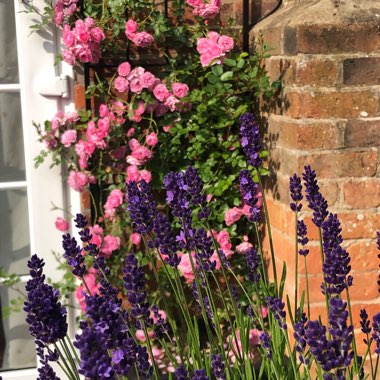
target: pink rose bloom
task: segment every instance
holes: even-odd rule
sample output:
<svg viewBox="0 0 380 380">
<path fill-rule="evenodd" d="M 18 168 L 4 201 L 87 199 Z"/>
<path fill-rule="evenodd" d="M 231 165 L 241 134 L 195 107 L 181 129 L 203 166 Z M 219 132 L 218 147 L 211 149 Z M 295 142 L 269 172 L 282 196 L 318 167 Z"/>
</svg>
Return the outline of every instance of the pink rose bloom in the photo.
<svg viewBox="0 0 380 380">
<path fill-rule="evenodd" d="M 91 267 L 83 277 L 91 293 L 91 295 L 99 294 L 99 285 L 97 282 L 97 272 L 98 271 Z M 85 298 L 84 294 L 87 294 L 87 290 L 82 283 L 77 289 L 76 292 L 76 299 L 79 304 L 82 311 L 84 311 L 86 306 L 85 302 Z"/>
<path fill-rule="evenodd" d="M 108 133 L 108 132 L 110 125 L 110 119 L 107 117 L 103 117 L 105 118 L 100 118 L 97 123 L 98 127 L 101 132 L 103 132 L 105 138 Z"/>
<path fill-rule="evenodd" d="M 99 248 L 101 246 L 103 239 L 102 234 L 103 236 L 103 230 L 100 226 L 96 224 L 97 225 L 91 226 L 89 227 L 90 233 L 92 236 L 90 242 L 94 244 Z"/>
<path fill-rule="evenodd" d="M 125 77 L 129 75 L 131 71 L 131 67 L 129 63 L 127 62 L 122 62 L 118 67 L 118 72 L 119 76 Z"/>
<path fill-rule="evenodd" d="M 136 339 L 137 339 L 141 342 L 145 342 L 145 335 L 143 330 L 136 330 L 135 337 L 136 335 Z M 148 330 L 148 335 L 149 339 L 153 339 L 154 337 L 154 331 Z"/>
<path fill-rule="evenodd" d="M 86 19 L 85 17 L 84 24 L 80 23 L 80 27 L 83 28 L 84 26 L 90 28 L 94 27 L 95 25 L 95 21 L 91 17 L 87 17 Z M 79 26 L 79 22 L 77 25 L 77 21 L 75 24 L 76 28 L 78 24 Z M 80 21 L 82 20 L 77 20 Z"/>
<path fill-rule="evenodd" d="M 118 76 L 115 81 L 114 84 L 114 88 L 115 86 L 116 90 L 122 93 L 127 91 L 129 87 L 129 83 L 124 77 L 120 76 Z"/>
<path fill-rule="evenodd" d="M 120 248 L 120 238 L 110 235 L 106 235 L 103 240 L 103 243 L 101 247 L 100 252 L 101 256 L 108 258 L 111 256 L 112 252 Z"/>
<path fill-rule="evenodd" d="M 107 105 L 105 104 L 101 104 L 99 107 L 99 113 L 100 117 L 104 117 L 108 116 L 109 112 L 109 109 Z"/>
<path fill-rule="evenodd" d="M 164 321 L 168 320 L 167 319 L 167 315 L 165 311 L 163 310 L 158 310 L 158 312 L 157 312 L 160 318 Z M 150 318 L 154 319 L 153 320 L 153 322 L 155 325 L 158 321 L 158 318 L 155 316 L 153 312 L 150 313 Z"/>
<path fill-rule="evenodd" d="M 77 135 L 77 131 L 71 129 L 64 132 L 61 137 L 61 142 L 65 147 L 69 147 L 76 141 Z"/>
<path fill-rule="evenodd" d="M 243 214 L 243 210 L 242 209 L 237 207 L 233 207 L 233 208 L 226 211 L 224 218 L 224 220 L 227 226 L 231 226 L 231 225 L 239 220 Z"/>
<path fill-rule="evenodd" d="M 166 100 L 164 104 L 172 111 L 174 111 L 176 108 L 176 104 L 179 103 L 179 99 L 177 99 L 174 95 L 170 95 Z"/>
<path fill-rule="evenodd" d="M 132 38 L 131 39 L 134 44 L 139 47 L 148 47 L 152 44 L 154 40 L 153 36 L 146 32 L 140 32 L 135 34 L 134 34 Z"/>
<path fill-rule="evenodd" d="M 163 127 L 164 132 L 169 132 L 172 127 L 171 125 L 168 125 Z"/>
<path fill-rule="evenodd" d="M 236 250 L 238 253 L 242 253 L 245 254 L 249 249 L 253 247 L 253 245 L 251 243 L 247 242 L 243 242 L 236 246 Z"/>
<path fill-rule="evenodd" d="M 75 57 L 72 51 L 70 50 L 65 49 L 62 53 L 62 57 L 65 62 L 71 65 L 74 65 L 75 61 Z"/>
<path fill-rule="evenodd" d="M 144 87 L 142 88 L 152 89 L 156 82 L 156 78 L 153 74 L 149 72 L 146 72 L 142 74 L 140 79 L 141 85 Z"/>
<path fill-rule="evenodd" d="M 220 11 L 220 7 L 211 4 L 207 4 L 204 8 L 199 8 L 194 11 L 195 14 L 205 19 L 210 19 L 214 18 L 218 15 Z"/>
<path fill-rule="evenodd" d="M 55 225 L 56 229 L 62 232 L 64 232 L 68 231 L 69 227 L 69 225 L 68 221 L 61 217 L 57 217 L 55 223 Z"/>
<path fill-rule="evenodd" d="M 140 147 L 132 151 L 132 157 L 139 161 L 140 162 L 144 163 L 153 157 L 153 152 L 144 146 L 140 146 Z"/>
<path fill-rule="evenodd" d="M 128 183 L 132 181 L 137 182 L 140 180 L 140 176 L 139 171 L 136 165 L 131 165 L 127 167 L 127 177 L 126 182 Z"/>
<path fill-rule="evenodd" d="M 82 192 L 84 191 L 85 187 L 89 182 L 89 178 L 85 173 L 76 171 L 75 170 L 71 170 L 69 174 L 68 181 L 69 186 L 75 190 L 75 191 Z"/>
<path fill-rule="evenodd" d="M 194 279 L 194 274 L 192 270 L 189 254 L 186 253 L 181 256 L 181 260 L 178 266 L 178 269 L 182 274 L 186 280 L 187 283 L 191 283 Z M 191 252 L 193 259 L 194 261 L 195 259 L 195 254 Z"/>
<path fill-rule="evenodd" d="M 158 138 L 156 134 L 157 133 L 151 132 L 150 134 L 146 136 L 146 144 L 153 147 L 158 143 Z"/>
<path fill-rule="evenodd" d="M 129 146 L 132 151 L 135 150 L 141 146 L 138 140 L 136 139 L 131 139 L 129 142 Z"/>
<path fill-rule="evenodd" d="M 145 69 L 143 67 L 137 66 L 139 67 L 134 68 L 127 77 L 128 80 L 132 80 L 134 78 L 139 78 L 145 73 Z"/>
<path fill-rule="evenodd" d="M 137 24 L 135 20 L 130 19 L 126 22 L 125 27 L 125 33 L 128 38 L 131 39 L 134 34 L 137 30 Z"/>
<path fill-rule="evenodd" d="M 159 84 L 153 89 L 153 93 L 156 99 L 162 102 L 164 102 L 170 95 L 170 93 L 166 86 L 163 84 Z"/>
<path fill-rule="evenodd" d="M 133 157 L 132 155 L 128 155 L 126 158 L 126 162 L 131 165 L 137 165 L 139 166 L 144 164 L 144 161 L 143 160 L 139 160 Z M 125 181 L 128 182 L 128 179 Z"/>
<path fill-rule="evenodd" d="M 230 37 L 225 35 L 221 35 L 218 40 L 218 44 L 222 49 L 225 52 L 227 52 L 234 48 L 234 40 Z"/>
<path fill-rule="evenodd" d="M 202 0 L 186 0 L 186 3 L 191 6 L 194 7 L 198 7 L 202 5 L 203 4 Z"/>
<path fill-rule="evenodd" d="M 261 308 L 261 314 L 264 319 L 268 316 L 268 311 L 267 307 L 263 306 Z"/>
<path fill-rule="evenodd" d="M 102 30 L 98 27 L 95 27 L 91 29 L 90 33 L 92 40 L 96 42 L 97 43 L 99 43 L 105 39 L 105 36 Z"/>
<path fill-rule="evenodd" d="M 182 83 L 173 83 L 172 85 L 172 89 L 175 96 L 179 98 L 182 98 L 188 95 L 189 89 L 187 85 Z"/>
<path fill-rule="evenodd" d="M 141 241 L 141 237 L 140 234 L 136 233 L 132 233 L 130 237 L 130 239 L 131 243 L 135 245 L 139 245 Z"/>
<path fill-rule="evenodd" d="M 152 177 L 151 173 L 147 170 L 143 169 L 145 170 L 141 170 L 140 173 L 141 179 L 143 179 L 146 183 L 150 183 L 152 179 Z"/>
<path fill-rule="evenodd" d="M 216 239 L 222 250 L 230 250 L 232 247 L 232 245 L 230 241 L 229 240 L 229 234 L 226 230 L 222 230 L 216 235 Z"/>
<path fill-rule="evenodd" d="M 116 208 L 123 204 L 123 193 L 118 189 L 113 189 L 107 199 L 106 203 L 104 207 L 107 208 Z"/>
<path fill-rule="evenodd" d="M 133 115 L 132 120 L 137 121 L 135 122 L 139 122 L 143 119 L 142 118 L 141 116 L 144 114 L 145 110 L 145 104 L 143 101 L 139 101 L 138 104 L 138 108 L 133 111 Z"/>
<path fill-rule="evenodd" d="M 140 77 L 135 77 L 130 80 L 130 88 L 131 92 L 138 94 L 140 94 L 144 88 Z"/>
<path fill-rule="evenodd" d="M 70 30 L 69 26 L 66 24 L 63 30 L 63 37 L 62 35 L 64 45 L 68 48 L 74 46 L 75 42 L 75 37 L 73 32 L 71 31 Z"/>
<path fill-rule="evenodd" d="M 135 132 L 135 128 L 130 128 L 127 132 L 127 137 L 129 137 L 133 136 Z"/>
</svg>

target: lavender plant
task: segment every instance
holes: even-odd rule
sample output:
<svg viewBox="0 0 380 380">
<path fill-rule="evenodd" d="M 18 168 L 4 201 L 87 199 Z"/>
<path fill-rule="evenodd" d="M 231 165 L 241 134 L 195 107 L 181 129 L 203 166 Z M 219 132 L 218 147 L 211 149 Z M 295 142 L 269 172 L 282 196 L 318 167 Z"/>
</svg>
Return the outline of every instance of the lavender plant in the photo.
<svg viewBox="0 0 380 380">
<path fill-rule="evenodd" d="M 380 349 L 380 312 L 371 321 L 366 311 L 361 309 L 361 328 L 365 336 L 366 351 L 362 357 L 357 353 L 349 291 L 352 281 L 349 255 L 342 245 L 341 227 L 337 215 L 328 212 L 328 205 L 320 192 L 315 172 L 307 166 L 303 174 L 306 190 L 306 200 L 313 213 L 313 221 L 320 230 L 323 281 L 321 288 L 326 300 L 326 325 L 310 318 L 310 299 L 308 290 L 297 300 L 298 258 L 296 262 L 296 288 L 294 306 L 284 292 L 286 265 L 278 282 L 272 241 L 270 247 L 275 281 L 270 281 L 260 241 L 259 226 L 265 219 L 271 242 L 271 232 L 265 198 L 262 209 L 257 206 L 257 193 L 261 186 L 260 169 L 262 162 L 259 129 L 252 114 L 242 116 L 242 144 L 251 168 L 240 172 L 240 190 L 245 201 L 250 207 L 249 221 L 257 238 L 255 246 L 247 250 L 244 277 L 235 273 L 228 257 L 217 245 L 208 220 L 210 214 L 198 171 L 190 166 L 185 172 L 170 172 L 165 178 L 166 201 L 171 212 L 165 215 L 156 206 L 149 185 L 144 180 L 127 185 L 128 211 L 135 230 L 143 236 L 144 249 L 142 254 L 129 253 L 125 258 L 122 276 L 124 287 L 122 297 L 109 281 L 110 272 L 105 258 L 91 241 L 92 236 L 83 215 L 77 215 L 76 223 L 83 246 L 68 234 L 63 236 L 64 255 L 74 274 L 82 280 L 86 287 L 84 314 L 73 343 L 67 335 L 66 311 L 58 301 L 58 292 L 46 283 L 42 271 L 44 262 L 34 255 L 29 262 L 31 278 L 27 285 L 28 298 L 25 304 L 30 331 L 36 340 L 37 353 L 41 363 L 38 379 L 58 379 L 51 364 L 57 361 L 68 380 L 79 379 L 80 374 L 89 379 L 161 379 L 169 371 L 169 377 L 180 380 L 279 379 L 307 379 L 316 378 L 326 380 L 377 378 Z M 295 254 L 304 258 L 306 267 L 308 252 L 307 226 L 300 217 L 303 199 L 301 178 L 295 173 L 290 179 L 291 208 L 295 215 Z M 99 293 L 94 293 L 86 283 L 86 256 L 91 256 L 100 279 Z M 146 272 L 153 272 L 154 284 L 160 291 L 159 305 L 153 304 L 147 296 Z M 179 268 L 185 260 L 189 263 L 186 283 Z M 176 310 L 167 308 L 169 298 L 175 298 Z M 364 374 L 364 364 L 368 358 L 371 364 L 370 373 Z M 159 279 L 166 277 L 165 288 Z"/>
</svg>

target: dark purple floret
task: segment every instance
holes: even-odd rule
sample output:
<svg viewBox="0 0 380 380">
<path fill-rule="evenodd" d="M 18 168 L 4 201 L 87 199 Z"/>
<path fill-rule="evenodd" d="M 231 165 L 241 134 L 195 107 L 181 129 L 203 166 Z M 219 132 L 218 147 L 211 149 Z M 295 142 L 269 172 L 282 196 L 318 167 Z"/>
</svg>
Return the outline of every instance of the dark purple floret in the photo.
<svg viewBox="0 0 380 380">
<path fill-rule="evenodd" d="M 56 374 L 52 367 L 50 366 L 49 362 L 57 361 L 59 359 L 59 355 L 56 350 L 52 351 L 46 347 L 44 343 L 38 340 L 35 341 L 36 347 L 36 351 L 38 358 L 39 356 L 39 361 L 41 365 L 38 369 L 38 375 L 37 380 L 61 380 Z M 47 354 L 45 354 L 45 348 L 48 350 Z"/>
<path fill-rule="evenodd" d="M 159 336 L 165 334 L 169 331 L 169 325 L 167 321 L 163 318 L 158 307 L 154 304 L 151 308 L 151 312 L 153 313 L 154 319 L 154 331 L 156 336 Z"/>
<path fill-rule="evenodd" d="M 213 354 L 211 360 L 211 367 L 216 380 L 224 380 L 226 379 L 225 372 L 224 364 L 223 362 L 220 354 Z"/>
<path fill-rule="evenodd" d="M 63 307 L 59 301 L 59 291 L 55 289 L 51 286 L 44 283 L 45 277 L 42 272 L 44 261 L 39 258 L 34 254 L 28 262 L 28 266 L 30 270 L 31 279 L 26 283 L 27 299 L 24 303 L 24 310 L 27 314 L 26 321 L 29 325 L 29 330 L 32 336 L 46 344 L 54 343 L 66 336 L 67 332 L 67 309 Z"/>
<path fill-rule="evenodd" d="M 301 179 L 297 174 L 293 174 L 293 176 L 289 178 L 290 186 L 289 184 L 290 190 L 290 194 L 293 201 L 290 204 L 291 211 L 298 212 L 302 209 L 302 205 L 301 200 L 303 199 L 302 190 Z"/>
<path fill-rule="evenodd" d="M 327 289 L 322 289 L 330 294 L 339 295 L 341 292 L 352 284 L 351 277 L 348 275 L 351 269 L 350 262 L 350 258 L 347 251 L 340 245 L 343 240 L 340 234 L 341 230 L 340 223 L 336 214 L 332 214 L 330 213 L 328 218 L 322 225 L 322 230 L 323 244 L 325 259 L 322 268 Z"/>
<path fill-rule="evenodd" d="M 200 370 L 195 370 L 194 373 L 193 378 L 192 376 L 191 380 L 209 380 L 209 377 L 207 375 L 205 370 L 203 369 L 198 369 Z"/>
<path fill-rule="evenodd" d="M 127 296 L 128 300 L 131 305 L 131 315 L 136 318 L 139 319 L 139 318 L 148 319 L 150 314 L 149 309 L 149 305 L 146 298 L 145 285 L 145 276 L 144 269 L 138 266 L 138 262 L 136 258 L 133 254 L 128 254 L 125 260 L 125 265 L 123 271 L 124 275 L 123 279 L 124 281 L 124 286 L 127 291 Z"/>
<path fill-rule="evenodd" d="M 323 222 L 328 214 L 328 206 L 327 202 L 324 198 L 319 191 L 319 187 L 317 182 L 316 177 L 315 171 L 311 170 L 311 166 L 305 166 L 303 176 L 306 194 L 306 199 L 308 202 L 308 206 L 313 212 L 313 216 L 312 221 L 317 227 L 321 227 Z"/>
<path fill-rule="evenodd" d="M 242 147 L 245 154 L 248 159 L 248 161 L 254 168 L 259 168 L 262 162 L 260 157 L 261 145 L 261 138 L 260 129 L 254 114 L 247 112 L 241 116 L 240 119 L 241 127 L 240 125 L 241 143 Z"/>
<path fill-rule="evenodd" d="M 207 317 L 212 323 L 213 325 L 213 316 L 211 306 L 209 300 L 210 299 L 206 296 L 204 296 L 203 299 L 203 306 L 204 306 Z M 197 287 L 195 281 L 193 281 L 192 284 L 192 293 L 195 300 L 197 304 L 198 310 L 200 312 L 202 311 L 202 307 Z"/>
<path fill-rule="evenodd" d="M 63 256 L 67 261 L 68 265 L 72 267 L 72 273 L 79 277 L 83 277 L 86 270 L 84 261 L 85 261 L 84 255 L 82 255 L 82 249 L 77 243 L 76 239 L 69 234 L 62 235 L 62 246 L 64 250 Z"/>
<path fill-rule="evenodd" d="M 138 183 L 132 181 L 127 184 L 127 192 L 128 204 L 127 209 L 129 213 L 132 220 L 133 226 L 133 230 L 141 234 L 147 234 L 152 230 L 153 226 L 153 222 L 155 218 L 157 213 L 156 208 L 156 204 L 153 199 L 150 186 L 144 181 L 146 180 L 142 180 Z"/>
<path fill-rule="evenodd" d="M 149 361 L 149 358 L 146 347 L 138 346 L 137 348 L 137 352 L 136 361 L 139 374 L 142 379 L 151 379 L 153 373 L 153 369 Z"/>
<path fill-rule="evenodd" d="M 253 282 L 259 282 L 260 278 L 259 266 L 260 264 L 260 257 L 257 251 L 252 247 L 251 247 L 247 250 L 246 255 L 246 260 L 249 280 Z"/>
<path fill-rule="evenodd" d="M 301 256 L 307 256 L 309 252 L 309 250 L 304 248 L 304 247 L 309 241 L 308 237 L 307 236 L 307 227 L 303 220 L 298 220 L 297 223 L 297 239 L 299 244 L 303 247 L 298 251 Z"/>
<path fill-rule="evenodd" d="M 281 329 L 287 329 L 286 318 L 286 312 L 284 311 L 285 303 L 279 298 L 267 296 L 266 298 L 266 302 L 277 321 Z"/>
<path fill-rule="evenodd" d="M 116 379 L 112 366 L 111 359 L 108 353 L 104 337 L 101 331 L 93 329 L 92 327 L 88 326 L 84 323 L 81 324 L 82 332 L 83 333 L 75 335 L 74 346 L 79 349 L 80 359 L 80 367 L 78 372 L 88 379 L 110 380 Z"/>
<path fill-rule="evenodd" d="M 260 339 L 261 345 L 268 359 L 272 359 L 271 340 L 270 336 L 265 332 L 262 332 L 260 335 Z"/>
<path fill-rule="evenodd" d="M 378 313 L 373 316 L 373 321 L 372 325 L 373 329 L 372 337 L 376 345 L 375 353 L 379 355 L 380 355 L 380 313 Z"/>
<path fill-rule="evenodd" d="M 41 362 L 42 365 L 38 368 L 38 376 L 36 380 L 60 380 L 60 379 L 57 375 L 53 369 L 50 365 L 47 359 L 46 359 L 42 361 Z"/>
<path fill-rule="evenodd" d="M 305 325 L 307 321 L 306 313 L 302 313 L 302 315 L 299 321 L 294 324 L 294 331 L 293 335 L 295 339 L 296 343 L 295 348 L 299 355 L 299 359 L 302 364 L 308 365 L 309 363 L 309 359 L 305 357 L 306 342 L 305 335 Z"/>
<path fill-rule="evenodd" d="M 362 366 L 363 361 L 363 357 L 358 355 L 357 358 L 357 360 L 359 368 L 361 367 L 359 374 L 359 379 L 361 380 L 365 378 L 364 366 Z"/>
<path fill-rule="evenodd" d="M 353 351 L 350 352 L 350 348 L 353 340 L 353 326 L 347 326 L 347 321 L 349 313 L 346 309 L 347 303 L 340 298 L 333 297 L 330 299 L 329 318 L 329 332 L 331 336 L 331 347 L 334 353 L 335 358 L 334 361 L 334 368 L 345 367 L 349 366 L 353 357 Z"/>
<path fill-rule="evenodd" d="M 239 176 L 240 190 L 242 198 L 245 204 L 250 205 L 250 213 L 249 220 L 252 222 L 259 222 L 260 220 L 261 212 L 260 207 L 257 206 L 259 189 L 258 185 L 253 180 L 248 170 L 242 170 Z"/>
<path fill-rule="evenodd" d="M 223 250 L 221 249 L 219 249 L 219 253 L 221 260 L 222 265 L 227 269 L 230 269 L 231 267 L 231 265 Z"/>
<path fill-rule="evenodd" d="M 365 309 L 361 309 L 360 312 L 360 319 L 361 330 L 364 334 L 368 334 L 371 332 L 370 321 L 368 318 L 368 315 Z M 367 345 L 369 343 L 365 340 L 364 340 Z"/>
<path fill-rule="evenodd" d="M 157 248 L 160 253 L 169 256 L 165 260 L 169 265 L 175 268 L 177 267 L 181 260 L 177 253 L 178 249 L 179 251 L 178 243 L 170 225 L 168 218 L 164 214 L 158 213 L 155 218 L 153 224 L 153 231 L 155 234 L 155 238 L 153 241 L 153 246 Z"/>
<path fill-rule="evenodd" d="M 196 251 L 195 255 L 197 266 L 208 272 L 215 270 L 216 265 L 216 261 L 209 261 L 214 252 L 212 238 L 208 236 L 206 230 L 201 228 L 194 232 L 193 238 Z"/>
<path fill-rule="evenodd" d="M 189 380 L 189 376 L 187 371 L 183 365 L 181 364 L 176 370 L 175 372 L 176 380 Z"/>
<path fill-rule="evenodd" d="M 82 229 L 86 227 L 87 225 L 87 221 L 86 217 L 82 214 L 78 213 L 77 215 L 76 213 L 76 218 L 74 220 L 76 228 Z"/>
</svg>

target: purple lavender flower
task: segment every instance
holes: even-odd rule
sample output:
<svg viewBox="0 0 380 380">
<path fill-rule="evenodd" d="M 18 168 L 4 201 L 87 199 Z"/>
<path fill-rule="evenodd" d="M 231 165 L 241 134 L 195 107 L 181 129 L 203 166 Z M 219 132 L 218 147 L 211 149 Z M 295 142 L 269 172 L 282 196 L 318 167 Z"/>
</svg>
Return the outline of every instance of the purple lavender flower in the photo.
<svg viewBox="0 0 380 380">
<path fill-rule="evenodd" d="M 154 202 L 150 187 L 145 181 L 146 180 L 142 180 L 138 183 L 132 181 L 127 184 L 127 192 L 128 204 L 127 208 L 133 223 L 133 227 L 135 231 L 141 234 L 147 234 L 152 230 L 153 226 L 153 222 L 157 212 L 156 209 L 156 203 Z"/>
<path fill-rule="evenodd" d="M 187 371 L 183 365 L 182 364 L 176 369 L 175 374 L 177 380 L 189 380 L 189 376 Z"/>
<path fill-rule="evenodd" d="M 62 246 L 65 252 L 64 252 L 63 256 L 67 261 L 68 265 L 72 267 L 72 273 L 79 277 L 83 277 L 86 270 L 84 261 L 85 261 L 84 255 L 82 255 L 82 249 L 77 243 L 76 239 L 69 234 L 62 235 Z"/>
<path fill-rule="evenodd" d="M 316 177 L 315 171 L 311 170 L 311 166 L 305 166 L 303 176 L 306 193 L 306 199 L 308 202 L 308 206 L 313 212 L 313 216 L 312 221 L 317 227 L 321 227 L 323 222 L 328 214 L 327 210 L 328 206 L 327 202 L 324 198 L 319 191 L 319 187 L 317 182 Z"/>
<path fill-rule="evenodd" d="M 349 256 L 346 250 L 340 245 L 343 240 L 340 234 L 341 230 L 340 223 L 336 214 L 331 214 L 330 212 L 328 219 L 322 223 L 322 227 L 323 245 L 325 257 L 322 269 L 323 269 L 325 283 L 327 288 L 322 291 L 332 294 L 338 295 L 352 283 L 352 278 L 348 275 L 351 269 Z"/>
<path fill-rule="evenodd" d="M 133 339 L 134 338 L 125 338 L 122 343 L 121 348 L 115 349 L 112 352 L 112 365 L 113 369 L 117 375 L 126 376 L 135 362 L 137 353 L 137 346 Z"/>
<path fill-rule="evenodd" d="M 302 245 L 303 248 L 299 249 L 298 253 L 302 256 L 307 256 L 309 252 L 309 250 L 304 248 L 305 245 L 309 242 L 309 240 L 307 236 L 307 227 L 303 220 L 298 220 L 297 223 L 297 240 L 300 245 Z"/>
<path fill-rule="evenodd" d="M 304 353 L 305 353 L 306 346 L 305 331 L 305 325 L 307 321 L 306 313 L 302 313 L 302 315 L 299 321 L 294 324 L 294 331 L 293 335 L 295 339 L 296 343 L 295 348 L 296 350 L 299 354 L 299 358 L 300 362 L 306 365 L 310 364 L 309 363 L 309 359 L 305 357 Z"/>
<path fill-rule="evenodd" d="M 260 342 L 263 349 L 268 359 L 272 359 L 271 340 L 270 336 L 265 332 L 262 332 L 260 335 Z"/>
<path fill-rule="evenodd" d="M 57 375 L 53 369 L 50 365 L 47 359 L 40 361 L 41 365 L 42 364 L 38 369 L 38 376 L 36 380 L 60 380 L 60 379 Z"/>
<path fill-rule="evenodd" d="M 153 313 L 154 319 L 154 331 L 156 336 L 162 335 L 168 332 L 169 328 L 169 324 L 168 323 L 162 316 L 160 312 L 158 307 L 154 304 L 151 308 L 151 312 Z"/>
<path fill-rule="evenodd" d="M 254 114 L 247 112 L 240 117 L 241 127 L 240 125 L 241 141 L 241 145 L 249 163 L 255 168 L 259 168 L 262 162 L 260 157 L 261 145 L 261 139 L 260 130 Z"/>
<path fill-rule="evenodd" d="M 354 354 L 350 349 L 353 338 L 353 326 L 347 326 L 347 319 L 349 314 L 346 309 L 347 303 L 340 298 L 336 297 L 330 298 L 329 321 L 329 332 L 331 336 L 331 347 L 334 353 L 334 368 L 344 367 L 348 367 L 350 364 Z"/>
<path fill-rule="evenodd" d="M 193 238 L 196 251 L 195 258 L 196 258 L 197 266 L 203 269 L 204 271 L 209 272 L 215 270 L 216 265 L 216 261 L 209 261 L 214 252 L 213 248 L 212 239 L 203 228 L 194 231 L 194 236 Z"/>
<path fill-rule="evenodd" d="M 290 194 L 293 201 L 294 202 L 290 203 L 290 207 L 293 212 L 299 212 L 302 208 L 302 203 L 300 203 L 303 198 L 302 191 L 301 179 L 297 174 L 293 174 L 293 176 L 289 178 L 290 186 L 289 184 L 290 190 Z"/>
<path fill-rule="evenodd" d="M 150 312 L 149 311 L 149 305 L 146 299 L 145 284 L 145 278 L 144 269 L 138 266 L 138 262 L 136 258 L 133 254 L 128 254 L 125 260 L 125 265 L 123 270 L 124 276 L 123 278 L 124 282 L 124 286 L 127 291 L 127 296 L 128 300 L 131 305 L 131 315 L 137 319 L 149 319 Z"/>
<path fill-rule="evenodd" d="M 208 319 L 214 324 L 213 319 L 213 315 L 209 299 L 207 296 L 204 296 L 203 299 L 203 305 L 205 309 L 206 314 Z M 202 307 L 199 296 L 198 290 L 195 282 L 193 280 L 192 285 L 192 293 L 195 300 L 197 304 L 198 310 L 199 311 L 201 312 L 202 311 Z"/>
<path fill-rule="evenodd" d="M 368 334 L 371 332 L 370 321 L 368 318 L 368 315 L 365 309 L 361 309 L 360 312 L 360 319 L 361 330 L 364 334 Z M 365 340 L 364 340 L 366 344 L 369 343 Z"/>
<path fill-rule="evenodd" d="M 207 375 L 205 370 L 203 369 L 198 369 L 200 370 L 195 370 L 194 373 L 193 378 L 192 376 L 191 380 L 209 380 L 209 377 Z"/>
<path fill-rule="evenodd" d="M 66 318 L 67 314 L 66 310 L 59 301 L 59 291 L 55 289 L 51 286 L 44 283 L 45 277 L 43 273 L 44 260 L 38 258 L 37 255 L 33 255 L 28 262 L 28 266 L 30 270 L 31 279 L 26 283 L 27 299 L 24 303 L 24 310 L 27 314 L 26 321 L 29 325 L 29 330 L 32 336 L 46 344 L 54 343 L 66 336 L 68 327 Z"/>
<path fill-rule="evenodd" d="M 260 278 L 259 266 L 260 264 L 260 257 L 257 251 L 252 247 L 251 247 L 247 250 L 246 255 L 246 260 L 248 272 L 248 277 L 250 281 L 255 282 L 259 282 Z"/>
<path fill-rule="evenodd" d="M 260 221 L 260 216 L 261 212 L 260 208 L 256 206 L 258 199 L 259 188 L 257 184 L 253 181 L 251 176 L 248 170 L 241 170 L 239 177 L 240 186 L 240 190 L 244 203 L 250 206 L 250 213 L 249 220 L 256 223 Z"/>
<path fill-rule="evenodd" d="M 177 267 L 181 260 L 177 253 L 178 249 L 179 249 L 177 241 L 167 217 L 163 213 L 158 213 L 155 218 L 153 224 L 153 230 L 155 234 L 155 238 L 152 245 L 158 249 L 160 253 L 168 256 L 165 260 L 169 265 L 175 268 Z"/>
<path fill-rule="evenodd" d="M 224 380 L 226 379 L 225 372 L 224 364 L 223 362 L 220 354 L 213 354 L 211 360 L 211 367 L 216 380 Z"/>
<path fill-rule="evenodd" d="M 281 329 L 287 329 L 286 318 L 286 312 L 284 311 L 285 303 L 279 298 L 268 296 L 266 298 L 266 302 L 277 321 Z"/>
<path fill-rule="evenodd" d="M 372 325 L 373 329 L 372 337 L 376 345 L 375 353 L 379 355 L 380 355 L 380 313 L 378 313 L 373 316 L 373 321 Z"/>
<path fill-rule="evenodd" d="M 153 373 L 153 369 L 149 362 L 149 356 L 147 352 L 147 348 L 145 347 L 139 346 L 138 345 L 137 350 L 136 362 L 139 373 L 140 378 L 145 379 L 151 379 Z"/>
<path fill-rule="evenodd" d="M 81 322 L 82 333 L 75 336 L 74 346 L 79 349 L 80 359 L 80 367 L 78 372 L 87 378 L 103 380 L 111 380 L 115 379 L 114 371 L 112 367 L 111 359 L 108 354 L 105 340 L 102 332 L 94 329 L 85 322 Z"/>
<path fill-rule="evenodd" d="M 39 361 L 41 365 L 38 369 L 38 375 L 37 380 L 61 380 L 56 374 L 52 367 L 50 366 L 49 362 L 57 361 L 59 359 L 59 355 L 56 350 L 52 351 L 44 345 L 45 344 L 37 339 L 35 342 L 36 344 L 36 351 L 38 358 L 39 356 Z M 45 354 L 45 347 L 48 350 L 48 354 Z"/>
</svg>

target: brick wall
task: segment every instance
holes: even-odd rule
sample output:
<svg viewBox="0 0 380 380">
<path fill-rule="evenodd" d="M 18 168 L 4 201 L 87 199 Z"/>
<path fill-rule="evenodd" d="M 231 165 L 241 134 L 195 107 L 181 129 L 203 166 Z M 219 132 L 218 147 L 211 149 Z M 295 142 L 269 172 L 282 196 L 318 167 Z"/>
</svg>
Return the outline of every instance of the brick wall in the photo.
<svg viewBox="0 0 380 380">
<path fill-rule="evenodd" d="M 288 207 L 289 202 L 288 187 L 289 176 L 296 172 L 300 175 L 304 165 L 309 164 L 316 170 L 323 194 L 329 202 L 330 210 L 338 213 L 342 224 L 343 234 L 351 259 L 354 284 L 350 291 L 353 304 L 357 328 L 360 308 L 365 306 L 371 314 L 380 310 L 380 299 L 377 286 L 379 264 L 376 249 L 376 231 L 380 229 L 380 170 L 379 166 L 380 140 L 380 113 L 379 108 L 380 86 L 380 2 L 365 2 L 359 6 L 355 0 L 336 1 L 324 0 L 308 1 L 289 1 L 273 14 L 255 26 L 251 34 L 251 39 L 262 33 L 265 42 L 273 47 L 272 57 L 266 60 L 266 67 L 272 79 L 282 79 L 283 86 L 276 105 L 267 113 L 268 127 L 268 142 L 270 149 L 270 164 L 273 174 L 270 180 L 268 192 L 277 259 L 280 264 L 285 259 L 289 272 L 288 291 L 292 296 L 295 266 L 294 251 L 294 217 Z M 324 307 L 319 287 L 322 281 L 320 255 L 318 251 L 318 234 L 316 228 L 310 224 L 310 216 L 306 214 L 311 240 L 308 261 L 315 317 Z M 301 262 L 299 283 L 301 290 L 305 289 L 304 267 Z"/>
</svg>

